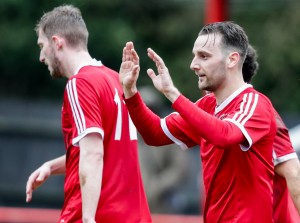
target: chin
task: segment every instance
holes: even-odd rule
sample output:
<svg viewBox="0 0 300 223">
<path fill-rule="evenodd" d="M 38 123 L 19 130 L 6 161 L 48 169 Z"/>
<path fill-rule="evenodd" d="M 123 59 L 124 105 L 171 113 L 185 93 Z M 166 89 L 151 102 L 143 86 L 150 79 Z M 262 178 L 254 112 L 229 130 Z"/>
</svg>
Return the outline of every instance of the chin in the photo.
<svg viewBox="0 0 300 223">
<path fill-rule="evenodd" d="M 199 85 L 199 89 L 205 91 L 212 92 L 213 90 L 211 86 L 209 86 Z"/>
<path fill-rule="evenodd" d="M 198 86 L 200 90 L 207 90 L 208 86 L 202 83 L 199 83 Z"/>
</svg>

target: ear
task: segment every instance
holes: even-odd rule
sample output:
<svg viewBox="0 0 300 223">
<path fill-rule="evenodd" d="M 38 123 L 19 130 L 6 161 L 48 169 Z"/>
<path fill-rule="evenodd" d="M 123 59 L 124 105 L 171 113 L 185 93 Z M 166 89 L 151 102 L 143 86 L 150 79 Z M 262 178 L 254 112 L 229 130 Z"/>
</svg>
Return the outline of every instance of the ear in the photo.
<svg viewBox="0 0 300 223">
<path fill-rule="evenodd" d="M 239 63 L 240 59 L 240 54 L 237 52 L 233 52 L 229 54 L 227 60 L 227 64 L 228 68 L 231 68 L 235 66 Z"/>
<path fill-rule="evenodd" d="M 58 36 L 52 36 L 52 40 L 54 44 L 54 45 L 56 48 L 57 49 L 61 49 L 63 45 L 64 41 L 64 39 Z"/>
</svg>

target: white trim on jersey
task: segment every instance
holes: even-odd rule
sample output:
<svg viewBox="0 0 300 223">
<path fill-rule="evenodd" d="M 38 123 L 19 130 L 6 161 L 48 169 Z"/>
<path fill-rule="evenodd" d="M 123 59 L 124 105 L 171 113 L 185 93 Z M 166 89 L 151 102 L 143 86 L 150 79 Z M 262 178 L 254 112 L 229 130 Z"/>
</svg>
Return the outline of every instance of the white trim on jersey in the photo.
<svg viewBox="0 0 300 223">
<path fill-rule="evenodd" d="M 166 136 L 176 144 L 183 150 L 187 150 L 188 148 L 188 147 L 185 143 L 181 141 L 171 134 L 171 133 L 168 128 L 166 123 L 166 119 L 164 118 L 160 121 L 162 129 Z"/>
<path fill-rule="evenodd" d="M 258 94 L 255 94 L 254 97 L 254 102 L 253 99 L 253 93 L 248 93 L 250 94 L 245 94 L 243 98 L 243 101 L 240 106 L 240 111 L 236 113 L 235 114 L 232 119 L 235 120 L 243 125 L 250 119 L 253 114 L 257 104 L 258 100 Z M 245 104 L 246 102 L 246 106 Z M 251 107 L 251 109 L 249 108 Z M 249 110 L 250 109 L 250 112 Z"/>
<path fill-rule="evenodd" d="M 242 151 L 246 151 L 249 150 L 253 143 L 251 138 L 247 131 L 246 130 L 243 125 L 242 125 L 238 122 L 234 120 L 230 119 L 224 119 L 224 121 L 228 121 L 231 122 L 237 126 L 242 132 L 248 142 L 248 146 L 245 146 L 241 144 L 240 143 L 240 147 Z"/>
<path fill-rule="evenodd" d="M 76 85 L 76 78 L 74 78 L 68 82 L 67 85 L 67 92 L 69 100 L 72 110 L 74 120 L 76 124 L 77 130 L 79 136 L 86 128 L 86 124 L 85 117 L 84 115 L 78 99 L 78 97 Z"/>
<path fill-rule="evenodd" d="M 104 131 L 100 128 L 96 127 L 93 127 L 85 129 L 85 131 L 80 134 L 72 140 L 72 141 L 73 146 L 75 146 L 79 147 L 79 141 L 87 135 L 91 133 L 98 133 L 102 136 L 102 140 L 104 140 Z"/>
<path fill-rule="evenodd" d="M 130 140 L 137 140 L 137 130 L 129 114 L 128 113 L 129 127 Z"/>
<path fill-rule="evenodd" d="M 93 58 L 92 61 L 91 61 L 88 63 L 79 64 L 77 68 L 78 69 L 74 69 L 77 71 L 73 74 L 76 75 L 79 71 L 80 69 L 86 66 L 103 66 L 102 62 L 97 60 Z"/>
<path fill-rule="evenodd" d="M 297 153 L 295 152 L 290 153 L 286 155 L 278 157 L 277 156 L 274 150 L 273 151 L 273 158 L 274 166 L 275 166 L 286 161 L 293 159 L 298 159 Z"/>
<path fill-rule="evenodd" d="M 250 87 L 254 87 L 253 86 L 249 84 L 246 84 L 242 86 L 234 92 L 222 103 L 218 106 L 217 106 L 215 110 L 215 114 L 216 114 L 226 107 L 232 100 L 238 96 L 241 92 Z"/>
<path fill-rule="evenodd" d="M 252 140 L 250 136 L 244 127 L 245 123 L 251 118 L 257 105 L 259 95 L 256 93 L 248 93 L 244 95 L 243 100 L 240 106 L 240 110 L 234 114 L 235 115 L 231 118 L 226 118 L 223 120 L 229 121 L 233 123 L 239 127 L 248 142 L 248 146 L 246 148 L 244 145 L 240 145 L 240 146 L 243 151 L 247 151 L 252 145 Z"/>
<path fill-rule="evenodd" d="M 79 146 L 78 143 L 83 137 L 90 133 L 99 133 L 102 137 L 103 140 L 104 138 L 104 133 L 103 129 L 96 127 L 86 128 L 86 122 L 84 114 L 79 102 L 78 97 L 78 95 L 76 85 L 76 78 L 74 78 L 69 81 L 68 82 L 66 88 L 69 101 L 71 107 L 74 120 L 74 121 L 76 125 L 78 137 L 73 138 L 72 143 L 75 146 Z"/>
</svg>

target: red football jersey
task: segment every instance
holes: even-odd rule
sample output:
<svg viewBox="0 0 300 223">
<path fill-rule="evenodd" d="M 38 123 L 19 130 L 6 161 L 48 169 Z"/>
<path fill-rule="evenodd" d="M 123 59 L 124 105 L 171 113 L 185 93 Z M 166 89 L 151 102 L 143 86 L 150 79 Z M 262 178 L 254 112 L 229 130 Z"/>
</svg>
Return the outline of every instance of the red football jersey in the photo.
<svg viewBox="0 0 300 223">
<path fill-rule="evenodd" d="M 205 222 L 248 222 L 265 223 L 272 222 L 272 196 L 274 171 L 272 157 L 272 149 L 276 128 L 275 118 L 272 105 L 266 97 L 253 89 L 251 85 L 244 85 L 224 101 L 221 105 L 217 105 L 215 96 L 211 94 L 205 96 L 195 104 L 191 102 L 181 95 L 171 106 L 179 113 L 173 113 L 161 121 L 142 103 L 139 95 L 126 100 L 131 117 L 147 144 L 152 145 L 161 145 L 174 142 L 183 148 L 187 148 L 196 144 L 200 145 L 203 168 L 203 175 L 206 194 L 204 217 Z M 244 137 L 244 143 L 239 144 Z"/>
<path fill-rule="evenodd" d="M 274 212 L 274 223 L 280 223 L 282 222 L 287 223 L 296 223 L 300 222 L 300 218 L 297 210 L 289 194 L 285 178 L 284 178 L 275 173 L 274 184 L 273 189 L 274 187 L 274 198 L 273 202 Z M 274 157 L 274 164 L 277 165 L 291 159 L 299 159 L 295 151 L 292 146 L 288 132 L 288 130 L 285 125 L 278 113 L 275 111 L 276 116 L 277 130 L 275 138 L 273 147 L 274 151 L 273 155 Z"/>
<path fill-rule="evenodd" d="M 80 147 L 78 147 L 80 139 L 92 132 L 101 134 L 104 146 L 104 161 L 101 193 L 96 216 L 96 222 L 111 223 L 111 222 L 126 223 L 150 223 L 151 219 L 146 197 L 144 191 L 138 159 L 137 142 L 137 137 L 136 130 L 130 118 L 126 107 L 122 97 L 123 93 L 119 81 L 118 73 L 102 65 L 100 66 L 85 66 L 80 69 L 78 73 L 69 79 L 65 91 L 62 112 L 62 124 L 66 149 L 66 156 L 65 197 L 64 205 L 62 210 L 60 222 L 64 222 L 73 223 L 82 222 L 82 206 L 78 168 Z"/>
</svg>

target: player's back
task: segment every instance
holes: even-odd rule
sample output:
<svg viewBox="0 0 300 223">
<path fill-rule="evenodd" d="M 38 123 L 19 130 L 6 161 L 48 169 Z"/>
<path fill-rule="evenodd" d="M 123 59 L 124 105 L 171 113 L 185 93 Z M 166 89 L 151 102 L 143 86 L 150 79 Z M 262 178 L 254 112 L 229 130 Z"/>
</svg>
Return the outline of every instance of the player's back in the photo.
<svg viewBox="0 0 300 223">
<path fill-rule="evenodd" d="M 104 161 L 101 192 L 99 205 L 96 216 L 96 221 L 111 222 L 151 222 L 150 215 L 145 194 L 143 187 L 138 159 L 137 142 L 137 137 L 136 130 L 129 117 L 128 111 L 122 98 L 122 90 L 119 82 L 118 73 L 104 66 L 86 66 L 80 69 L 79 73 L 70 79 L 67 86 L 71 84 L 76 85 L 76 93 L 74 97 L 79 102 L 70 106 L 69 110 L 75 107 L 78 112 L 70 111 L 68 112 L 83 117 L 81 123 L 85 123 L 81 130 L 72 128 L 70 135 L 72 139 L 72 143 L 67 150 L 68 159 L 72 165 L 73 173 L 70 169 L 70 174 L 75 181 L 79 184 L 74 167 L 79 163 L 76 161 L 78 158 L 76 143 L 85 135 L 94 132 L 100 133 L 103 139 L 104 151 Z M 79 188 L 69 184 L 68 192 L 75 196 L 80 193 Z M 76 204 L 79 211 L 81 208 L 81 201 Z M 69 88 L 68 92 L 75 91 L 74 85 L 71 91 Z"/>
</svg>

